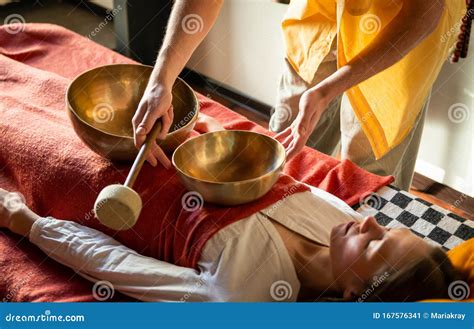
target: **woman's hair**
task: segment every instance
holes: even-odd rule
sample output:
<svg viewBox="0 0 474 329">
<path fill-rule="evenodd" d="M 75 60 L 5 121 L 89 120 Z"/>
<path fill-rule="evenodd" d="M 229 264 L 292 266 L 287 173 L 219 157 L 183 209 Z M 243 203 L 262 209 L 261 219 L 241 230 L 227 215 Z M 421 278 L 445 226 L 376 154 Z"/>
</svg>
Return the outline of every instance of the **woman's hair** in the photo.
<svg viewBox="0 0 474 329">
<path fill-rule="evenodd" d="M 417 301 L 425 299 L 445 299 L 449 298 L 449 287 L 452 282 L 463 279 L 463 275 L 453 266 L 450 260 L 440 247 L 434 247 L 428 256 L 419 258 L 394 271 L 387 271 L 374 277 L 372 282 L 368 282 L 366 290 L 352 300 L 362 302 L 404 302 Z"/>
</svg>

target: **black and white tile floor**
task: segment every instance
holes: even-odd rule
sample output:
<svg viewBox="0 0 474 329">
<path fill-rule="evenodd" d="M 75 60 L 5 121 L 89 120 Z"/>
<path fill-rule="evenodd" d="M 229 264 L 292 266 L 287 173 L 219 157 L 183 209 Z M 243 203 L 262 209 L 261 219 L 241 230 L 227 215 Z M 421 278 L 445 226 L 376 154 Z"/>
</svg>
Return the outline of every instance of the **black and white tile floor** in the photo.
<svg viewBox="0 0 474 329">
<path fill-rule="evenodd" d="M 464 241 L 474 237 L 474 221 L 465 219 L 447 210 L 432 204 L 409 193 L 387 185 L 375 193 L 366 196 L 356 208 L 358 212 L 365 216 L 373 215 L 381 225 L 394 228 L 403 227 L 409 228 L 415 233 L 434 245 L 442 246 L 446 249 L 451 249 Z"/>
</svg>

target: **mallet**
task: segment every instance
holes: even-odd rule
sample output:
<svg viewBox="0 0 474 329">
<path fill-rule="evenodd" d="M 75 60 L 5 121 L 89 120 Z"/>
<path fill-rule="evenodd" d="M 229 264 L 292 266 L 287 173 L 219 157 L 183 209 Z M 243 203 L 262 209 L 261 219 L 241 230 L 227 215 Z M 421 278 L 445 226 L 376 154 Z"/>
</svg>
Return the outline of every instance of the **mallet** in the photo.
<svg viewBox="0 0 474 329">
<path fill-rule="evenodd" d="M 140 214 L 142 207 L 142 201 L 138 193 L 132 189 L 134 183 L 140 171 L 153 143 L 156 139 L 158 133 L 161 129 L 161 120 L 157 120 L 151 131 L 148 135 L 145 142 L 140 149 L 138 154 L 125 181 L 124 185 L 116 184 L 106 186 L 99 194 L 94 205 L 94 212 L 96 216 L 103 225 L 115 230 L 127 230 L 134 226 Z"/>
</svg>

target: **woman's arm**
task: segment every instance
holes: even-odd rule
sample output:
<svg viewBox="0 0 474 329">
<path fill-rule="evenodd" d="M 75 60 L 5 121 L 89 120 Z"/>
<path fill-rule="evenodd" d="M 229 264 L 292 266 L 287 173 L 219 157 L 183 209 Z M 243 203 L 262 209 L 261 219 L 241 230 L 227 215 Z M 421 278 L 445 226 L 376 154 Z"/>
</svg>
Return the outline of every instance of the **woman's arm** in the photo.
<svg viewBox="0 0 474 329">
<path fill-rule="evenodd" d="M 213 299 L 210 293 L 206 279 L 207 275 L 190 268 L 176 266 L 150 257 L 146 257 L 124 246 L 112 238 L 98 231 L 73 222 L 60 220 L 52 218 L 39 218 L 34 222 L 29 235 L 29 239 L 51 258 L 62 264 L 71 268 L 82 276 L 91 281 L 108 281 L 113 285 L 114 289 L 124 294 L 143 301 L 208 301 Z"/>
<path fill-rule="evenodd" d="M 140 300 L 149 301 L 204 301 L 215 300 L 220 298 L 212 288 L 211 279 L 207 272 L 199 272 L 194 269 L 176 266 L 153 258 L 143 256 L 124 246 L 112 238 L 98 231 L 73 222 L 40 217 L 23 204 L 17 194 L 0 189 L 0 227 L 8 228 L 13 232 L 27 237 L 51 258 L 72 269 L 82 276 L 91 281 L 109 281 L 117 291 Z"/>
<path fill-rule="evenodd" d="M 330 76 L 303 94 L 300 101 L 300 110 L 297 117 L 290 127 L 276 136 L 283 144 L 287 150 L 287 155 L 290 159 L 303 148 L 312 131 L 329 103 L 338 95 L 384 70 L 398 62 L 435 30 L 442 15 L 444 7 L 444 0 L 427 1 L 423 0 L 404 0 L 402 8 L 398 15 L 383 29 L 365 49 Z"/>
</svg>

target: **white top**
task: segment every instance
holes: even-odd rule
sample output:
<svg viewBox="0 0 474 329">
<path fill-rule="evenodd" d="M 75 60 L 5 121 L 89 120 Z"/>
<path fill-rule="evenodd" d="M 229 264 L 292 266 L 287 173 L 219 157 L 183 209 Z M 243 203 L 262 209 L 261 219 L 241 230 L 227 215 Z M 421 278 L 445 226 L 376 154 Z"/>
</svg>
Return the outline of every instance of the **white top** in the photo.
<svg viewBox="0 0 474 329">
<path fill-rule="evenodd" d="M 322 190 L 311 187 L 311 191 L 294 194 L 263 210 L 224 228 L 217 233 L 205 244 L 198 265 L 199 270 L 178 266 L 149 257 L 144 256 L 124 246 L 109 236 L 76 223 L 52 218 L 42 218 L 35 222 L 30 233 L 30 241 L 43 250 L 48 256 L 69 267 L 90 281 L 108 281 L 117 291 L 140 300 L 153 301 L 296 301 L 300 287 L 293 263 L 279 234 L 266 215 L 288 228 L 317 243 L 328 245 L 331 228 L 338 224 L 353 220 L 361 220 L 361 216 L 338 198 Z"/>
</svg>

